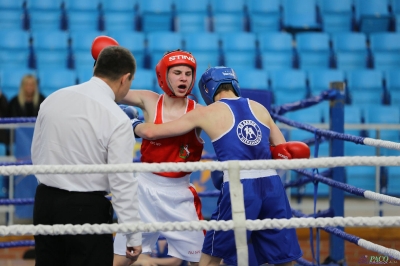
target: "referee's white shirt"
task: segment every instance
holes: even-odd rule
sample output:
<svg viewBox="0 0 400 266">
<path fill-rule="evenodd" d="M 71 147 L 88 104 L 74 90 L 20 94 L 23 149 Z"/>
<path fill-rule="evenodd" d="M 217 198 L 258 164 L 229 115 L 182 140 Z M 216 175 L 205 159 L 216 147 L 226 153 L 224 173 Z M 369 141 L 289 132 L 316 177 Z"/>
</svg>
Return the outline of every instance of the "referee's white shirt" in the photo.
<svg viewBox="0 0 400 266">
<path fill-rule="evenodd" d="M 130 121 L 128 117 L 115 102 L 115 95 L 109 86 L 99 78 L 92 77 L 88 82 L 58 90 L 45 99 L 41 105 L 35 127 L 31 151 L 33 165 L 72 165 L 95 164 L 119 164 L 132 162 L 135 139 Z M 138 210 L 139 206 L 137 196 L 137 180 L 132 173 L 100 173 L 98 174 L 37 174 L 36 176 L 40 183 L 53 187 L 70 191 L 111 191 L 113 207 L 117 214 L 119 223 L 129 223 L 140 221 Z M 141 233 L 127 234 L 127 246 L 141 246 Z"/>
</svg>

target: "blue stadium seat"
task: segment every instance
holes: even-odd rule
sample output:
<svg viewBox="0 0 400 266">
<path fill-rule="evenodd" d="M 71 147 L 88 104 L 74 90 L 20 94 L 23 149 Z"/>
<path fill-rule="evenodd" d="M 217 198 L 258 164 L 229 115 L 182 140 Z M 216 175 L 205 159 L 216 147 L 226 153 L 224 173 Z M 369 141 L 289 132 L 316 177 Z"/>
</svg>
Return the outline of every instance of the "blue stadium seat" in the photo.
<svg viewBox="0 0 400 266">
<path fill-rule="evenodd" d="M 30 28 L 32 31 L 41 30 L 61 30 L 62 20 L 62 14 L 61 9 L 59 10 L 32 10 L 29 12 L 30 20 Z"/>
<path fill-rule="evenodd" d="M 320 29 L 321 27 L 317 20 L 317 15 L 316 0 L 304 0 L 300 1 L 296 0 L 282 0 L 283 14 L 283 27 L 289 30 L 292 29 L 302 29 L 307 30 L 316 29 Z"/>
<path fill-rule="evenodd" d="M 365 122 L 367 123 L 378 124 L 400 124 L 400 107 L 395 105 L 390 106 L 384 105 L 377 105 L 373 106 L 369 106 L 369 108 L 365 110 Z"/>
<path fill-rule="evenodd" d="M 171 31 L 173 23 L 173 14 L 172 10 L 173 4 L 172 0 L 140 0 L 139 4 L 140 8 L 141 19 L 142 31 L 146 32 L 165 31 Z"/>
<path fill-rule="evenodd" d="M 76 30 L 74 31 L 70 31 L 71 47 L 73 51 L 85 51 L 89 53 L 91 52 L 91 48 L 93 40 L 97 37 L 101 35 L 105 35 L 105 33 L 100 31 L 95 30 L 91 31 L 83 30 Z"/>
<path fill-rule="evenodd" d="M 308 131 L 301 129 L 294 128 L 290 130 L 290 131 L 288 140 L 293 141 L 303 141 L 316 138 L 315 137 L 315 134 Z M 288 117 L 290 113 L 283 115 L 289 119 L 292 119 Z"/>
<path fill-rule="evenodd" d="M 88 69 L 91 71 L 93 70 L 94 64 L 94 60 L 90 52 L 81 50 L 78 50 L 73 52 L 74 67 L 77 71 L 81 69 Z"/>
<path fill-rule="evenodd" d="M 96 10 L 71 10 L 67 11 L 67 19 L 68 27 L 69 31 L 73 31 L 84 30 L 93 31 L 100 30 L 100 15 L 98 11 Z"/>
<path fill-rule="evenodd" d="M 174 6 L 175 12 L 174 23 L 175 31 L 182 32 L 202 32 L 210 30 L 210 14 L 211 16 L 210 8 L 208 0 L 193 1 L 179 0 L 174 0 Z"/>
<path fill-rule="evenodd" d="M 391 0 L 390 3 L 391 8 L 393 16 L 394 21 L 394 29 L 396 32 L 400 32 L 400 0 Z"/>
<path fill-rule="evenodd" d="M 75 71 L 60 67 L 54 67 L 52 68 L 43 68 L 38 71 L 39 86 L 42 92 L 46 97 L 57 90 L 66 87 L 75 85 L 77 80 L 77 76 Z"/>
<path fill-rule="evenodd" d="M 145 45 L 145 35 L 143 32 L 131 31 L 130 32 L 124 31 L 119 31 L 111 32 L 113 31 L 108 31 L 108 35 L 116 39 L 120 45 L 130 50 L 134 56 L 135 57 L 138 68 L 140 68 L 144 67 Z"/>
<path fill-rule="evenodd" d="M 61 10 L 62 5 L 64 1 L 62 0 L 26 0 L 26 7 L 29 11 L 38 10 L 46 11 L 53 10 Z"/>
<path fill-rule="evenodd" d="M 258 36 L 259 48 L 261 53 L 262 61 L 262 68 L 266 70 L 285 69 L 291 69 L 293 66 L 294 59 L 292 42 L 293 42 L 291 35 L 289 33 L 281 32 L 267 32 L 265 33 L 259 33 Z"/>
<path fill-rule="evenodd" d="M 209 27 L 210 19 L 208 15 L 200 13 L 201 14 L 193 13 L 190 13 L 186 14 L 180 14 L 176 16 L 175 16 L 174 20 L 175 26 L 175 31 L 182 32 L 204 32 L 209 31 Z"/>
<path fill-rule="evenodd" d="M 128 12 L 132 12 L 136 9 L 138 4 L 138 0 L 101 0 L 102 8 L 103 12 L 123 12 L 121 13 Z"/>
<path fill-rule="evenodd" d="M 179 0 L 173 0 L 173 2 L 176 14 L 180 15 L 181 14 L 188 14 L 186 13 L 195 14 L 208 14 L 210 6 L 209 7 L 210 1 L 208 0 L 199 0 L 195 1 Z"/>
<path fill-rule="evenodd" d="M 267 90 L 268 88 L 268 72 L 263 70 L 258 69 L 240 68 L 234 68 L 234 69 L 239 80 L 239 84 L 241 89 L 256 89 Z"/>
<path fill-rule="evenodd" d="M 367 166 L 350 166 L 352 167 L 347 167 L 345 168 L 347 180 L 347 184 L 360 188 L 372 191 L 375 191 L 375 167 Z M 359 146 L 355 147 L 351 148 L 354 150 L 361 149 L 358 147 L 362 147 L 372 148 L 374 147 L 363 146 Z M 361 154 L 361 150 L 357 155 L 360 156 L 368 156 L 364 154 Z M 347 191 L 346 194 L 348 194 Z"/>
<path fill-rule="evenodd" d="M 155 69 L 154 68 L 160 59 L 161 59 L 165 52 L 174 50 L 178 49 L 182 49 L 182 34 L 175 32 L 149 32 L 147 35 L 148 47 L 148 51 L 151 57 L 150 61 L 151 69 Z"/>
<path fill-rule="evenodd" d="M 367 108 L 365 108 L 365 122 L 368 124 L 393 124 L 397 125 L 400 124 L 400 107 L 395 105 L 389 106 L 375 105 L 377 106 L 370 106 Z M 400 132 L 399 130 L 383 129 L 379 129 L 379 136 L 376 136 L 376 138 L 396 142 L 399 140 Z M 392 151 L 386 151 L 389 152 L 394 152 Z"/>
<path fill-rule="evenodd" d="M 198 66 L 215 66 L 220 64 L 220 59 L 219 61 L 220 55 L 219 36 L 217 33 L 207 32 L 193 32 L 191 33 L 186 33 L 182 35 L 184 49 L 190 52 L 195 56 Z"/>
<path fill-rule="evenodd" d="M 36 67 L 39 68 L 53 66 L 58 67 L 56 66 L 68 67 L 68 57 L 69 53 L 68 49 L 69 41 L 69 36 L 67 32 L 61 31 L 55 31 L 51 32 L 47 31 L 37 31 L 32 33 L 33 44 L 34 52 L 36 60 Z"/>
<path fill-rule="evenodd" d="M 131 89 L 144 90 L 153 90 L 154 92 L 154 87 L 159 85 L 156 85 L 155 74 L 156 73 L 152 70 L 140 68 L 137 68 L 134 78 L 134 79 L 131 85 Z"/>
<path fill-rule="evenodd" d="M 213 14 L 220 13 L 229 13 L 239 15 L 243 14 L 245 8 L 246 0 L 219 0 L 217 1 L 210 1 L 210 4 L 211 10 Z"/>
<path fill-rule="evenodd" d="M 298 33 L 296 36 L 296 41 L 297 45 L 296 48 L 298 53 L 299 59 L 299 64 L 300 68 L 305 70 L 314 69 L 322 69 L 330 67 L 330 58 L 329 35 L 326 33 Z"/>
<path fill-rule="evenodd" d="M 308 70 L 307 73 L 310 91 L 313 95 L 317 95 L 321 93 L 321 92 L 329 89 L 330 87 L 330 83 L 333 82 L 339 81 L 340 82 L 344 82 L 345 80 L 344 72 L 340 70 L 328 69 L 319 69 L 321 70 L 316 69 L 314 70 Z"/>
<path fill-rule="evenodd" d="M 346 72 L 346 76 L 349 93 L 351 97 L 351 104 L 357 104 L 361 105 L 372 104 L 382 104 L 383 94 L 383 75 L 381 71 L 373 70 L 354 70 Z"/>
<path fill-rule="evenodd" d="M 337 32 L 348 32 L 352 30 L 352 18 L 353 20 L 352 8 L 353 0 L 337 0 L 333 1 L 329 0 L 319 0 L 318 4 L 321 16 L 322 23 L 322 27 L 323 31 L 328 33 Z"/>
<path fill-rule="evenodd" d="M 238 16 L 237 14 L 229 13 L 215 13 L 217 14 L 213 14 L 212 19 L 212 23 L 211 23 L 213 31 L 218 33 L 227 32 L 240 32 L 245 30 L 245 25 L 244 16 Z"/>
<path fill-rule="evenodd" d="M 0 29 L 4 30 L 9 29 L 18 30 L 22 30 L 24 27 L 24 19 L 23 19 L 25 14 L 22 9 L 20 10 L 10 10 L 0 9 Z"/>
<path fill-rule="evenodd" d="M 399 106 L 400 104 L 400 69 L 391 69 L 393 70 L 389 70 L 385 71 L 385 74 L 386 88 L 389 93 L 390 97 L 390 104 Z"/>
<path fill-rule="evenodd" d="M 361 32 L 367 33 L 387 31 L 389 30 L 390 23 L 389 4 L 387 0 L 354 0 L 355 12 L 355 19 L 358 26 L 358 30 Z"/>
<path fill-rule="evenodd" d="M 105 34 L 99 31 L 87 31 L 76 31 L 70 32 L 71 48 L 73 56 L 74 64 L 74 68 L 78 70 L 82 68 L 88 68 L 92 71 L 94 60 L 91 54 L 91 46 L 93 41 L 96 37 Z"/>
<path fill-rule="evenodd" d="M 30 37 L 29 33 L 21 29 L 17 30 L 6 30 L 2 29 L 0 32 L 0 67 L 11 66 L 21 66 L 28 67 L 29 47 L 29 41 Z"/>
<path fill-rule="evenodd" d="M 299 70 L 278 70 L 274 71 L 270 71 L 270 76 L 271 86 L 274 96 L 274 104 L 279 105 L 304 99 L 306 95 L 306 75 L 305 71 Z"/>
<path fill-rule="evenodd" d="M 400 68 L 400 33 L 379 32 L 381 33 L 371 33 L 369 37 L 370 41 L 370 48 L 372 53 L 373 63 L 375 69 L 383 70 Z"/>
<path fill-rule="evenodd" d="M 6 152 L 7 148 L 6 149 L 6 144 L 2 143 L 0 143 L 0 156 L 3 157 L 1 156 L 6 156 Z M 4 177 L 0 175 L 0 179 L 1 181 Z M 2 185 L 3 186 L 3 182 L 0 182 Z M 4 186 L 3 189 L 1 190 L 4 190 Z"/>
<path fill-rule="evenodd" d="M 394 195 L 398 197 L 400 196 L 400 168 L 397 166 L 389 166 L 388 168 L 387 166 L 388 174 L 388 179 L 387 194 L 392 195 Z M 399 156 L 398 150 L 396 156 Z"/>
<path fill-rule="evenodd" d="M 281 11 L 280 10 L 280 0 L 258 1 L 260 0 L 248 0 L 247 5 L 250 30 L 252 32 L 258 33 L 272 31 L 278 31 L 280 28 Z"/>
<path fill-rule="evenodd" d="M 78 84 L 81 83 L 85 82 L 89 80 L 93 77 L 93 68 L 86 67 L 88 68 L 77 68 L 76 70 L 77 82 Z"/>
<path fill-rule="evenodd" d="M 320 124 L 326 122 L 327 116 L 326 111 L 327 113 L 327 105 L 319 104 L 312 106 L 295 111 L 286 113 L 285 115 L 286 117 L 297 122 L 305 123 L 310 124 Z"/>
<path fill-rule="evenodd" d="M 245 19 L 244 21 L 245 15 L 244 11 L 245 9 L 245 0 L 222 0 L 220 1 L 210 1 L 210 4 L 212 16 L 212 21 L 211 25 L 214 32 L 222 33 L 223 32 L 240 32 L 245 30 Z"/>
<path fill-rule="evenodd" d="M 365 33 L 359 33 L 353 32 L 351 33 L 340 33 L 332 34 L 332 44 L 335 60 L 336 68 L 343 70 L 362 69 L 367 68 L 368 64 L 368 60 L 367 41 Z"/>
<path fill-rule="evenodd" d="M 26 0 L 4 0 L 0 1 L 0 10 L 5 10 L 9 11 L 14 10 L 22 10 L 23 6 L 24 5 Z"/>
<path fill-rule="evenodd" d="M 64 0 L 65 8 L 68 11 L 98 11 L 100 7 L 101 1 L 102 0 L 84 0 L 86 1 L 78 0 Z"/>
<path fill-rule="evenodd" d="M 6 96 L 8 100 L 17 95 L 18 93 L 21 81 L 24 75 L 28 74 L 32 74 L 34 75 L 36 74 L 35 70 L 27 68 L 28 67 L 8 67 L 10 68 L 6 68 L 2 69 L 0 82 L 1 90 Z"/>
<path fill-rule="evenodd" d="M 345 123 L 352 124 L 361 124 L 363 115 L 361 107 L 356 105 L 345 105 L 344 114 L 344 119 Z M 360 135 L 359 132 L 354 135 Z"/>
<path fill-rule="evenodd" d="M 80 30 L 100 30 L 100 15 L 99 11 L 101 6 L 101 0 L 87 0 L 83 1 L 79 0 L 64 0 L 65 8 L 67 16 L 68 29 L 71 31 Z"/>
<path fill-rule="evenodd" d="M 256 37 L 255 33 L 247 32 L 238 32 L 234 33 L 227 33 L 221 34 L 222 48 L 225 61 L 225 65 L 233 68 L 238 67 L 250 67 L 255 68 L 256 64 Z"/>
<path fill-rule="evenodd" d="M 134 31 L 136 28 L 136 19 L 135 14 L 133 10 L 129 11 L 124 11 L 126 12 L 118 11 L 108 11 L 104 12 L 104 30 L 108 32 L 109 31 L 117 31 L 117 30 L 129 32 Z"/>
</svg>

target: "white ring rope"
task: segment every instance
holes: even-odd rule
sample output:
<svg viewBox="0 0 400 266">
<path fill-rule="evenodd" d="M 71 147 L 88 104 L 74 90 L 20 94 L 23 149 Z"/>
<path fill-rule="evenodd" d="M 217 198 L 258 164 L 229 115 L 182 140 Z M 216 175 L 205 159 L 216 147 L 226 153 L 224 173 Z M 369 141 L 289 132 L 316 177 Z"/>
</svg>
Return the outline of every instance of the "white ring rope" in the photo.
<svg viewBox="0 0 400 266">
<path fill-rule="evenodd" d="M 40 174 L 54 174 L 69 173 L 73 174 L 92 173 L 111 173 L 134 172 L 170 172 L 187 171 L 218 170 L 229 170 L 229 161 L 223 162 L 212 161 L 214 162 L 197 162 L 175 163 L 138 163 L 120 164 L 80 165 L 42 165 L 0 166 L 0 175 L 17 175 Z M 330 157 L 306 159 L 284 160 L 259 160 L 237 161 L 241 170 L 260 169 L 290 169 L 313 168 L 327 168 L 349 166 L 400 166 L 400 156 L 354 156 L 348 157 Z"/>
<path fill-rule="evenodd" d="M 203 221 L 180 222 L 150 223 L 136 222 L 138 223 L 106 224 L 92 224 L 74 225 L 70 224 L 48 225 L 20 225 L 0 226 L 0 236 L 37 235 L 60 235 L 69 234 L 73 235 L 82 234 L 102 234 L 118 232 L 123 233 L 146 232 L 169 231 L 190 231 L 213 230 L 219 230 L 226 231 L 235 229 L 233 221 L 218 221 L 212 220 L 208 221 L 202 220 Z M 390 216 L 388 217 L 324 217 L 316 218 L 308 217 L 283 219 L 246 220 L 245 225 L 247 230 L 255 231 L 259 230 L 268 229 L 298 228 L 323 227 L 329 226 L 334 227 L 400 227 L 400 216 Z"/>
<path fill-rule="evenodd" d="M 389 141 L 378 139 L 368 138 L 364 138 L 364 144 L 367 145 L 377 147 L 387 148 L 389 149 L 400 150 L 400 143 Z"/>
<path fill-rule="evenodd" d="M 366 190 L 364 193 L 364 197 L 372 200 L 386 203 L 392 205 L 400 206 L 400 198 L 398 198 L 382 194 L 377 193 L 369 190 Z"/>
<path fill-rule="evenodd" d="M 398 259 L 400 255 L 400 252 L 396 250 L 384 247 L 380 245 L 375 244 L 369 241 L 363 239 L 359 239 L 357 243 L 358 245 L 359 246 L 364 248 L 378 253 L 378 254 L 382 254 L 390 257 L 391 258 Z"/>
<path fill-rule="evenodd" d="M 60 235 L 69 234 L 73 235 L 80 234 L 103 234 L 117 232 L 123 233 L 142 232 L 171 231 L 189 231 L 214 230 L 221 230 L 226 231 L 234 229 L 234 221 L 217 221 L 213 220 L 209 221 L 204 221 L 180 222 L 152 223 L 143 223 L 143 222 L 119 224 L 95 224 L 73 225 L 69 224 L 63 225 L 22 225 L 0 226 L 0 236 L 21 235 Z M 299 228 L 322 227 L 330 226 L 334 227 L 338 226 L 345 227 L 396 227 L 400 226 L 400 217 L 353 217 L 313 218 L 309 217 L 305 218 L 277 219 L 253 220 L 245 220 L 246 229 L 253 231 L 267 229 Z"/>
</svg>

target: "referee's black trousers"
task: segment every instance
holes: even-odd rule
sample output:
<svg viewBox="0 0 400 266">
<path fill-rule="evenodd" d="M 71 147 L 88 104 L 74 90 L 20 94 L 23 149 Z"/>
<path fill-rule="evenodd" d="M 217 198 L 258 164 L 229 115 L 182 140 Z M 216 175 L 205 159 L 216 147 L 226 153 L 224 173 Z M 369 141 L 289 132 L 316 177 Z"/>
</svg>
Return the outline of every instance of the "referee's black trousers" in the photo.
<svg viewBox="0 0 400 266">
<path fill-rule="evenodd" d="M 113 211 L 111 203 L 105 196 L 105 192 L 71 192 L 55 188 L 41 184 L 37 187 L 35 198 L 33 220 L 34 225 L 77 224 L 83 224 L 87 223 L 91 224 L 112 223 Z M 84 235 L 60 235 L 56 236 L 48 235 L 35 235 L 36 266 L 86 266 L 97 265 L 112 266 L 113 262 L 113 238 L 112 234 L 88 234 Z"/>
</svg>

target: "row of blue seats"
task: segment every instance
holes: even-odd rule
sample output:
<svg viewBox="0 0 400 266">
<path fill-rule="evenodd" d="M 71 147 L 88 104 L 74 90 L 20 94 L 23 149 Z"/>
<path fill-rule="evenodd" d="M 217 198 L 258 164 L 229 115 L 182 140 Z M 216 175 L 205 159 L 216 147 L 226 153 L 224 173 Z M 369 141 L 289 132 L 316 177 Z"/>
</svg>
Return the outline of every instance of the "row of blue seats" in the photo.
<svg viewBox="0 0 400 266">
<path fill-rule="evenodd" d="M 374 70 L 356 70 L 352 71 L 328 70 L 312 70 L 308 71 L 298 70 L 286 70 L 266 71 L 258 69 L 244 68 L 235 68 L 242 88 L 272 90 L 274 97 L 273 103 L 277 105 L 289 102 L 297 101 L 313 95 L 318 95 L 320 92 L 329 88 L 329 83 L 335 81 L 340 81 L 345 82 L 347 86 L 346 93 L 348 98 L 346 103 L 358 105 L 363 104 L 377 104 L 396 105 L 400 104 L 400 69 L 385 72 Z M 17 93 L 20 81 L 23 75 L 27 73 L 32 73 L 38 76 L 41 91 L 46 95 L 60 88 L 88 80 L 92 75 L 93 59 L 92 65 L 78 70 L 73 70 L 62 67 L 58 67 L 52 66 L 36 70 L 18 67 L 14 68 L 10 67 L 1 69 L 0 87 L 6 96 L 9 98 Z M 132 84 L 132 88 L 139 89 L 159 90 L 155 78 L 154 71 L 148 69 L 138 68 L 135 80 Z M 202 68 L 198 68 L 198 73 L 204 72 L 206 67 Z M 201 76 L 197 75 L 197 80 Z"/>
<path fill-rule="evenodd" d="M 121 45 L 128 48 L 135 56 L 139 66 L 147 68 L 154 68 L 159 58 L 167 51 L 182 48 L 193 53 L 197 59 L 198 64 L 202 66 L 210 65 L 247 66 L 269 70 L 274 69 L 297 68 L 304 69 L 329 68 L 336 68 L 344 70 L 368 68 L 374 68 L 382 70 L 400 67 L 400 33 L 375 33 L 368 36 L 362 33 L 339 33 L 330 35 L 326 33 L 299 33 L 294 38 L 286 32 L 264 33 L 257 34 L 248 32 L 219 34 L 215 33 L 192 33 L 184 34 L 169 32 L 156 32 L 145 34 L 141 32 L 121 32 L 75 31 L 70 33 L 62 31 L 35 31 L 31 33 L 20 30 L 0 30 L 1 38 L 0 43 L 0 65 L 11 63 L 17 65 L 26 65 L 35 68 L 32 62 L 28 62 L 29 56 L 37 56 L 39 66 L 52 64 L 52 60 L 57 65 L 67 65 L 67 58 L 69 51 L 74 58 L 77 68 L 93 63 L 89 51 L 95 37 L 104 34 L 114 37 Z M 51 58 L 47 60 L 41 58 L 45 56 Z"/>
<path fill-rule="evenodd" d="M 128 24 L 136 30 L 142 30 L 146 32 L 162 30 L 183 30 L 179 28 L 175 28 L 171 22 L 176 14 L 186 22 L 180 25 L 190 24 L 197 29 L 216 31 L 225 30 L 233 31 L 242 30 L 255 32 L 294 28 L 323 30 L 328 32 L 349 31 L 355 29 L 365 32 L 387 31 L 396 28 L 391 23 L 399 23 L 396 15 L 399 9 L 398 0 L 304 0 L 300 1 L 294 0 L 271 0 L 267 1 L 249 0 L 203 0 L 192 3 L 182 0 L 157 0 L 105 1 L 97 0 L 93 1 L 61 0 L 54 1 L 48 0 L 20 0 L 10 4 L 11 0 L 6 0 L 3 5 L 4 10 L 18 12 L 23 10 L 25 15 L 24 29 L 29 29 L 30 27 L 57 25 L 63 29 L 68 29 L 68 19 L 64 11 L 74 13 L 73 17 L 80 13 L 87 13 L 87 19 L 81 18 L 81 24 L 86 20 L 103 31 L 102 14 L 108 15 L 113 14 L 111 21 L 117 19 L 121 28 Z M 210 24 L 208 28 L 204 26 L 204 16 L 215 19 L 214 23 Z M 46 25 L 46 20 L 52 20 L 51 25 Z M 192 30 L 192 26 L 184 30 Z M 7 14 L 11 19 L 11 13 Z M 28 20 L 30 15 L 32 20 Z"/>
</svg>

